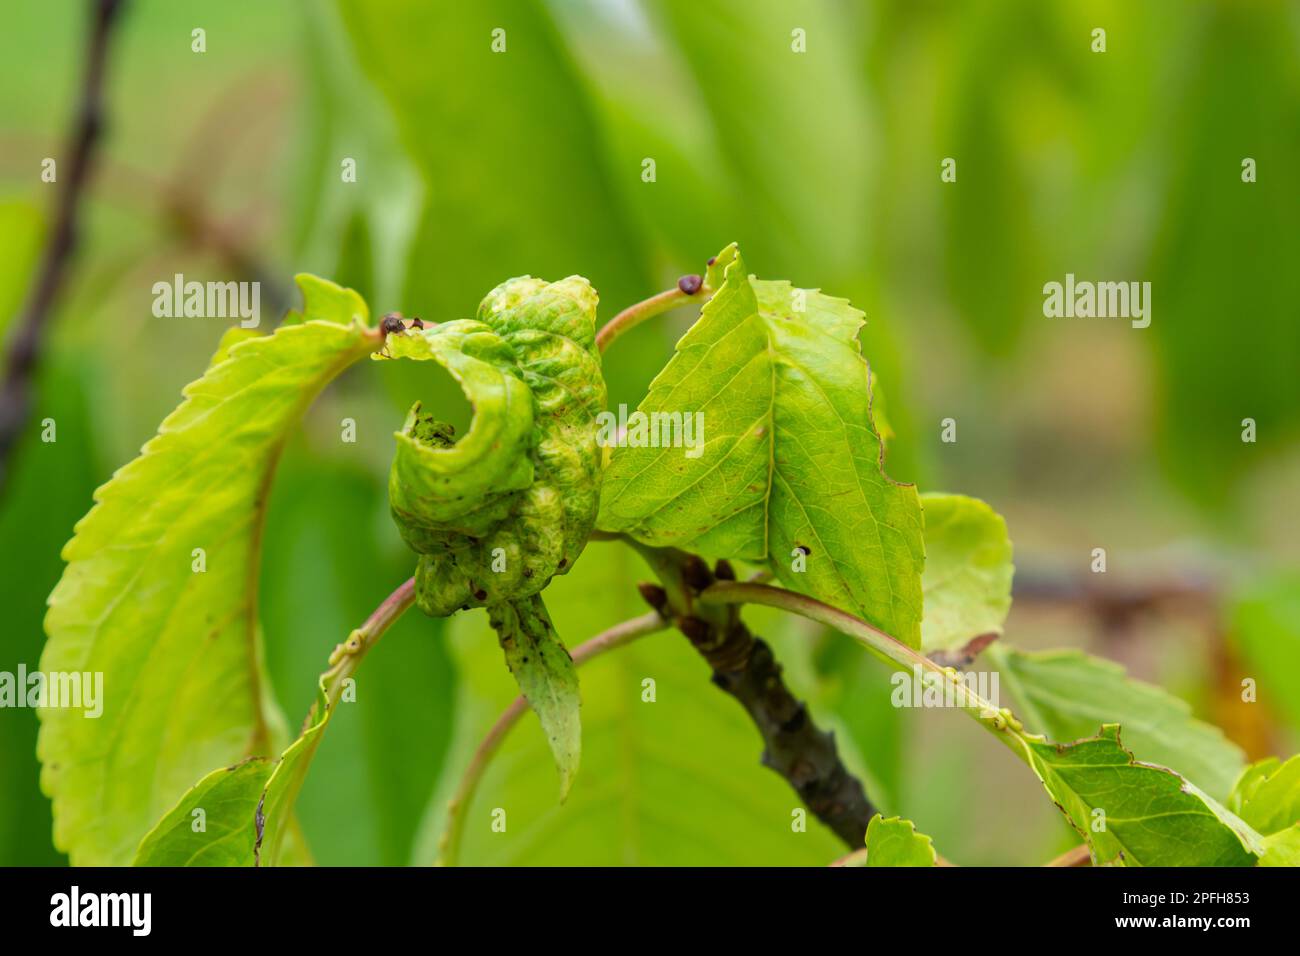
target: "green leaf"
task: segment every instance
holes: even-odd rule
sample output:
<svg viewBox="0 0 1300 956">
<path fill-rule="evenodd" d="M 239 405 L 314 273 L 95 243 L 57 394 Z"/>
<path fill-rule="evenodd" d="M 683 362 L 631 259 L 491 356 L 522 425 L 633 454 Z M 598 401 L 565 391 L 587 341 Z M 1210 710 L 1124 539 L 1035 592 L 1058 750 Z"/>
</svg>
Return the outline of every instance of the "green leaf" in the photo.
<svg viewBox="0 0 1300 956">
<path fill-rule="evenodd" d="M 1300 822 L 1300 754 L 1282 763 L 1276 758 L 1269 758 L 1251 765 L 1243 771 L 1227 801 L 1228 808 L 1261 833 L 1267 835 L 1273 835 Z"/>
<path fill-rule="evenodd" d="M 442 320 L 466 315 L 483 292 L 508 274 L 563 275 L 581 271 L 613 303 L 635 302 L 654 286 L 643 264 L 650 258 L 641 232 L 631 226 L 614 182 L 640 170 L 612 169 L 603 159 L 605 132 L 596 121 L 589 88 L 577 73 L 564 38 L 550 20 L 549 5 L 538 0 L 479 0 L 473 3 L 410 4 L 404 0 L 343 0 L 339 6 L 361 65 L 391 107 L 399 132 L 427 190 L 401 301 L 408 313 Z M 637 365 L 639 357 L 619 354 L 610 381 L 620 387 L 623 370 Z M 505 31 L 506 53 L 493 53 L 494 29 Z"/>
<path fill-rule="evenodd" d="M 921 649 L 932 657 L 936 651 L 958 651 L 980 636 L 1001 634 L 1010 607 L 1013 571 L 1012 548 L 1004 519 L 983 501 L 965 496 L 928 493 L 920 497 L 924 511 L 926 559 L 922 580 L 924 595 L 924 614 L 921 626 Z"/>
<path fill-rule="evenodd" d="M 1265 852 L 1259 862 L 1260 866 L 1300 866 L 1300 754 L 1282 763 L 1276 758 L 1268 758 L 1252 765 L 1244 770 L 1227 802 L 1228 807 L 1243 820 L 1264 835 Z"/>
<path fill-rule="evenodd" d="M 539 594 L 519 601 L 498 604 L 489 608 L 490 619 L 505 655 L 507 666 L 515 677 L 524 696 L 540 720 L 561 777 L 561 801 L 567 797 L 579 763 L 581 743 L 578 678 L 572 659 L 556 634 Z"/>
<path fill-rule="evenodd" d="M 660 122 L 689 122 L 691 104 L 702 99 L 710 130 L 690 139 L 689 163 L 673 179 L 702 169 L 726 217 L 710 219 L 701 236 L 735 238 L 769 274 L 825 284 L 874 314 L 896 299 L 879 277 L 905 275 L 912 259 L 904 252 L 896 269 L 883 261 L 892 245 L 883 237 L 895 234 L 887 208 L 888 195 L 910 163 L 887 152 L 911 141 L 915 126 L 902 121 L 903 135 L 885 135 L 881 121 L 886 113 L 906 114 L 868 88 L 864 57 L 884 64 L 885 59 L 868 53 L 880 24 L 866 9 L 823 0 L 800 3 L 797 20 L 807 39 L 807 55 L 791 53 L 793 23 L 786 0 L 753 0 L 743 3 L 661 0 L 650 6 L 656 26 L 662 20 L 669 49 L 656 59 L 657 70 L 673 70 L 681 60 L 689 101 L 681 111 L 675 103 L 659 107 Z M 860 333 L 873 369 L 883 377 L 876 401 L 888 391 L 898 434 L 913 435 L 900 371 L 905 367 L 898 326 L 874 321 Z M 894 468 L 914 473 L 916 450 L 909 441 L 890 451 Z M 629 26 L 636 50 L 646 50 L 645 29 Z M 791 149 L 790 143 L 835 143 L 832 149 Z M 879 190 L 880 170 L 888 168 L 891 190 Z M 656 91 L 665 81 L 641 82 Z"/>
<path fill-rule="evenodd" d="M 728 585 L 733 594 L 743 593 L 749 601 L 784 608 L 842 631 L 902 671 L 923 670 L 927 685 L 953 698 L 954 704 L 1000 740 L 1035 771 L 1053 801 L 1088 843 L 1095 863 L 1131 865 L 1251 865 L 1264 853 L 1263 837 L 1212 798 L 1171 770 L 1138 762 L 1120 745 L 1118 724 L 1103 725 L 1099 736 L 1066 744 L 1050 744 L 1043 736 L 1027 733 L 1012 711 L 984 698 L 949 667 L 940 666 L 881 631 L 840 610 L 802 596 L 752 585 Z"/>
<path fill-rule="evenodd" d="M 212 773 L 199 781 L 144 840 L 136 859 L 136 865 L 276 865 L 295 828 L 293 808 L 328 725 L 363 656 L 383 633 L 356 629 L 330 656 L 330 669 L 320 676 L 317 698 L 299 735 L 274 764 L 262 759 Z M 195 807 L 203 807 L 215 829 L 196 833 L 185 825 Z"/>
<path fill-rule="evenodd" d="M 345 678 L 351 677 L 351 669 L 343 671 L 332 671 L 322 675 L 317 699 L 298 738 L 285 750 L 275 765 L 257 806 L 246 817 L 255 832 L 254 864 L 274 866 L 281 861 L 287 838 L 293 829 L 293 809 L 325 731 L 339 703 Z"/>
<path fill-rule="evenodd" d="M 1155 866 L 1252 866 L 1265 851 L 1262 836 L 1203 792 L 1171 770 L 1138 762 L 1120 743 L 1118 725 L 1105 725 L 1098 736 L 1063 745 L 1025 739 L 1025 748 L 1029 762 L 1050 795 L 1090 847 L 1094 865 Z"/>
<path fill-rule="evenodd" d="M 265 786 L 274 766 L 270 760 L 258 757 L 214 771 L 199 781 L 142 841 L 133 863 L 137 866 L 247 866 L 253 862 L 257 837 L 254 816 Z M 201 819 L 202 830 L 196 829 Z"/>
<path fill-rule="evenodd" d="M 1226 798 L 1244 763 L 1244 753 L 1217 728 L 1193 718 L 1189 705 L 1160 688 L 1128 677 L 1120 665 L 1073 650 L 1026 653 L 1008 647 L 994 648 L 989 652 L 1016 699 L 1028 727 L 1055 740 L 1070 740 L 1091 735 L 1103 723 L 1121 724 L 1126 745 L 1142 760 L 1172 768 L 1217 799 Z"/>
<path fill-rule="evenodd" d="M 916 832 L 913 822 L 897 817 L 883 818 L 881 814 L 876 814 L 869 823 L 866 835 L 867 867 L 933 867 L 936 862 L 936 854 L 930 837 Z"/>
<path fill-rule="evenodd" d="M 338 295 L 328 283 L 301 276 L 307 322 L 279 328 L 273 335 L 224 342 L 218 362 L 184 390 L 185 400 L 136 458 L 96 493 L 97 504 L 80 523 L 62 555 L 69 564 L 50 598 L 42 670 L 102 673 L 105 679 L 103 716 L 93 721 L 72 710 L 44 708 L 38 748 L 43 765 L 42 787 L 53 800 L 56 845 L 67 850 L 74 864 L 129 863 L 142 837 L 202 774 L 274 748 L 257 619 L 256 594 L 263 513 L 274 466 L 286 437 L 317 393 L 342 370 L 378 346 L 378 340 L 352 313 L 337 313 Z"/>
<path fill-rule="evenodd" d="M 1300 867 L 1300 823 L 1263 839 L 1265 851 L 1258 864 L 1262 867 Z"/>
<path fill-rule="evenodd" d="M 710 556 L 767 562 L 783 583 L 857 615 L 915 647 L 920 644 L 924 553 L 921 506 L 914 487 L 894 482 L 883 473 L 883 446 L 872 422 L 868 367 L 855 339 L 864 317 L 844 300 L 750 277 L 733 245 L 717 256 L 709 278 L 716 291 L 639 407 L 640 412 L 704 416 L 701 453 L 682 447 L 618 447 L 607 466 L 599 526 L 656 546 L 676 546 Z"/>
</svg>

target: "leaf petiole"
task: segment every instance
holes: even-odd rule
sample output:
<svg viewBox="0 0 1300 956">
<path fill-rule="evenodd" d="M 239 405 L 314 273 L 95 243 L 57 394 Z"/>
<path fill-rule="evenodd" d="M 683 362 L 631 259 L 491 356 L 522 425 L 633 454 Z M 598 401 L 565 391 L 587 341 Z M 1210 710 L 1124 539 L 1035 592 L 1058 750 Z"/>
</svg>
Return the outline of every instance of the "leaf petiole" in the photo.
<svg viewBox="0 0 1300 956">
<path fill-rule="evenodd" d="M 364 656 L 395 621 L 411 607 L 415 598 L 415 580 L 412 576 L 384 599 L 360 627 L 352 631 L 347 640 L 336 646 L 329 658 L 329 669 L 321 675 L 321 685 L 327 689 L 327 695 L 330 707 L 337 702 L 344 680 L 354 674 Z"/>
<path fill-rule="evenodd" d="M 657 294 L 624 309 L 600 329 L 596 337 L 597 348 L 603 353 L 616 338 L 645 321 L 662 314 L 690 301 L 707 299 L 714 291 L 702 282 L 699 276 L 683 276 L 674 288 Z"/>
</svg>

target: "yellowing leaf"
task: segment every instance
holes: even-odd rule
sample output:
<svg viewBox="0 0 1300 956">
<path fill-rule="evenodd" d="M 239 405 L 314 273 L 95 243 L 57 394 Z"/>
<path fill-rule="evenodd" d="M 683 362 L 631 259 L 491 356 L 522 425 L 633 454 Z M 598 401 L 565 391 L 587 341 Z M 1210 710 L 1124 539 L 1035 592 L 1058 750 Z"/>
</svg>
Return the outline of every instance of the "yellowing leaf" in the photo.
<svg viewBox="0 0 1300 956">
<path fill-rule="evenodd" d="M 118 865 L 130 862 L 144 835 L 204 773 L 273 750 L 257 618 L 256 594 L 262 520 L 275 463 L 285 439 L 316 395 L 335 375 L 380 345 L 353 312 L 338 314 L 338 287 L 302 276 L 305 323 L 285 326 L 269 336 L 228 339 L 204 376 L 184 389 L 185 399 L 138 456 L 95 494 L 97 502 L 62 553 L 69 565 L 50 598 L 42 670 L 103 674 L 103 717 L 87 720 L 79 710 L 43 708 L 38 751 L 43 764 L 42 787 L 53 800 L 56 845 L 68 852 L 74 864 Z"/>
</svg>

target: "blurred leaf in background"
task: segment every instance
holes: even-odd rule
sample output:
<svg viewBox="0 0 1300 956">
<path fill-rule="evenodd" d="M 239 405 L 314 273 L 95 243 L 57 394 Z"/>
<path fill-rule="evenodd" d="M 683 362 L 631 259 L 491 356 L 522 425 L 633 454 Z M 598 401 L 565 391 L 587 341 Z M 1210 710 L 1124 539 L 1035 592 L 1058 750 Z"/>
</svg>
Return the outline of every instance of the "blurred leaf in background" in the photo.
<svg viewBox="0 0 1300 956">
<path fill-rule="evenodd" d="M 63 572 L 60 547 L 88 506 L 91 493 L 101 480 L 95 465 L 95 445 L 83 388 L 93 366 L 80 355 L 61 354 L 40 376 L 36 402 L 39 418 L 32 422 L 8 483 L 0 518 L 0 601 L 6 610 L 5 639 L 0 649 L 0 670 L 15 674 L 20 664 L 36 671 L 44 642 L 45 599 Z M 35 754 L 38 725 L 34 709 L 0 709 L 0 865 L 52 865 L 66 860 L 53 846 L 50 803 L 38 786 L 39 767 Z M 47 420 L 53 423 L 54 441 L 46 442 L 39 438 Z"/>
<path fill-rule="evenodd" d="M 442 322 L 472 316 L 481 297 L 508 277 L 527 274 L 555 280 L 577 273 L 586 276 L 599 292 L 606 315 L 655 291 L 642 268 L 643 246 L 614 197 L 612 179 L 620 173 L 606 169 L 596 146 L 601 136 L 570 60 L 544 8 L 534 0 L 445 5 L 344 1 L 341 5 L 359 59 L 391 106 L 404 141 L 429 190 L 408 264 L 401 308 L 407 313 Z M 613 383 L 622 381 L 616 356 L 608 370 Z M 413 385 L 415 370 L 401 381 Z M 620 174 L 639 177 L 638 167 Z"/>
<path fill-rule="evenodd" d="M 1232 639 L 1243 660 L 1243 680 L 1248 679 L 1252 682 L 1233 689 L 1244 695 L 1248 690 L 1254 693 L 1254 701 L 1288 730 L 1289 740 L 1277 748 L 1279 753 L 1293 753 L 1300 738 L 1300 698 L 1293 690 L 1293 676 L 1300 671 L 1300 570 L 1282 569 L 1259 577 L 1240 587 L 1231 595 L 1227 612 Z"/>
<path fill-rule="evenodd" d="M 1208 507 L 1221 506 L 1239 478 L 1263 456 L 1271 456 L 1300 432 L 1300 236 L 1300 195 L 1293 174 L 1300 165 L 1300 57 L 1296 57 L 1295 8 L 1276 4 L 1245 5 L 1216 2 L 1202 19 L 1183 75 L 1169 135 L 1164 138 L 1167 191 L 1161 231 L 1152 250 L 1153 328 L 1160 358 L 1161 449 L 1181 489 Z M 1243 422 L 1247 417 L 1257 422 L 1257 444 L 1242 442 Z M 1256 181 L 1243 182 L 1246 159 L 1256 162 Z"/>
</svg>

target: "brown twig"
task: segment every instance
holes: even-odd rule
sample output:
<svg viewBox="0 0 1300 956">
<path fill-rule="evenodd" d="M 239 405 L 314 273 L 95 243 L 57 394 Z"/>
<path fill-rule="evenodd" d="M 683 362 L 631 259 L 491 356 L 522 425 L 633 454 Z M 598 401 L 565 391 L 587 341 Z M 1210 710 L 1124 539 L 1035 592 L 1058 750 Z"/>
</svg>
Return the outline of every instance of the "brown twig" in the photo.
<svg viewBox="0 0 1300 956">
<path fill-rule="evenodd" d="M 1045 864 L 1046 867 L 1091 867 L 1091 853 L 1086 845 L 1079 845 Z"/>
<path fill-rule="evenodd" d="M 642 594 L 650 604 L 669 616 L 713 670 L 713 683 L 743 706 L 765 744 L 761 762 L 785 779 L 812 813 L 850 848 L 862 847 L 868 823 L 875 812 L 860 781 L 843 765 L 832 733 L 818 729 L 803 702 L 796 698 L 786 685 L 771 648 L 746 628 L 737 605 L 705 605 L 694 598 L 716 581 L 735 577 L 725 562 L 712 571 L 699 557 L 672 549 L 649 548 L 633 542 L 659 576 L 664 587 L 642 586 Z"/>
<path fill-rule="evenodd" d="M 1105 627 L 1125 627 L 1140 615 L 1163 610 L 1181 610 L 1196 614 L 1213 613 L 1219 598 L 1214 581 L 1210 575 L 1193 573 L 1172 574 L 1133 581 L 1115 581 L 1101 575 L 1058 575 L 1030 571 L 1017 571 L 1014 586 L 1014 599 L 1018 605 L 1071 605 L 1079 607 L 1092 615 Z"/>
<path fill-rule="evenodd" d="M 7 356 L 4 379 L 0 389 L 0 488 L 4 485 L 10 472 L 9 459 L 28 417 L 33 379 L 46 340 L 51 313 L 59 298 L 78 239 L 78 217 L 80 201 L 95 161 L 96 148 L 104 129 L 104 86 L 110 36 L 125 0 L 91 0 L 92 23 L 87 48 L 87 62 L 77 115 L 74 122 L 64 181 L 56 202 L 54 224 L 25 305 L 17 320 Z"/>
</svg>

